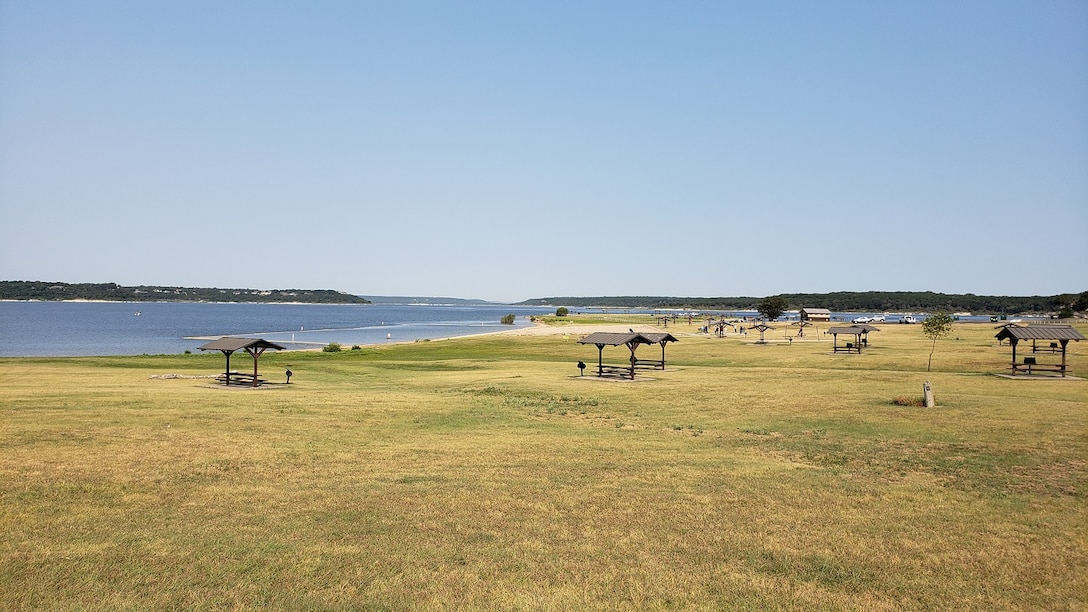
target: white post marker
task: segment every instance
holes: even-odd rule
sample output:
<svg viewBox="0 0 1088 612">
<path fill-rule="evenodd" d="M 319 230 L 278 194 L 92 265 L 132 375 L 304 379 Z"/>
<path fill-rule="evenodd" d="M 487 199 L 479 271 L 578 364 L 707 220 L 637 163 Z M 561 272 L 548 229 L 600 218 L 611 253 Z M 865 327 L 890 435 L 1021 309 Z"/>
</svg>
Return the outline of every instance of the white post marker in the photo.
<svg viewBox="0 0 1088 612">
<path fill-rule="evenodd" d="M 925 407 L 930 408 L 935 407 L 935 404 L 932 390 L 931 385 L 929 381 L 925 381 L 923 385 L 924 401 Z"/>
</svg>

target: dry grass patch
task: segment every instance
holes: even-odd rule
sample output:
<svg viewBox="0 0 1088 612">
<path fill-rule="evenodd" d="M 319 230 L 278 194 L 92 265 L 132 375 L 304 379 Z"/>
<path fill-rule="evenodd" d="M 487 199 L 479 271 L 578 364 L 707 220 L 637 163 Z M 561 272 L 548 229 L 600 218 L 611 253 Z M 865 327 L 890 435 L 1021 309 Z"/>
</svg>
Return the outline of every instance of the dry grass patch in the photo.
<svg viewBox="0 0 1088 612">
<path fill-rule="evenodd" d="M 1077 609 L 1088 594 L 1088 550 L 1086 383 L 1024 384 L 987 375 L 1003 366 L 1007 350 L 986 344 L 991 326 L 958 329 L 961 339 L 938 343 L 932 374 L 924 371 L 929 346 L 915 326 L 885 327 L 862 356 L 829 356 L 822 340 L 753 348 L 736 339 L 708 338 L 669 324 L 682 341 L 668 348 L 672 367 L 645 384 L 587 384 L 572 377 L 575 363 L 596 350 L 562 337 L 490 337 L 378 347 L 338 353 L 278 354 L 262 357 L 262 369 L 292 368 L 292 385 L 272 392 L 223 393 L 193 379 L 150 380 L 151 374 L 215 372 L 220 360 L 199 356 L 5 361 L 0 396 L 0 585 L 10 608 L 588 608 Z M 892 405 L 887 399 L 916 393 L 931 380 L 940 409 Z M 1074 371 L 1083 370 L 1084 356 L 1073 354 Z"/>
</svg>

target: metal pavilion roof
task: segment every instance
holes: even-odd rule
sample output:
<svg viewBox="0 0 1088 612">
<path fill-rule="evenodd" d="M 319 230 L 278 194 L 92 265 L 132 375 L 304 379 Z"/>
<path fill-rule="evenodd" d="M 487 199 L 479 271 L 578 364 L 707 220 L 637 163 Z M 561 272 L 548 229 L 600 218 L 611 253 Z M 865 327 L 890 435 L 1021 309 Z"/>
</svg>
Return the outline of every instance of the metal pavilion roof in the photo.
<svg viewBox="0 0 1088 612">
<path fill-rule="evenodd" d="M 224 337 L 198 347 L 199 350 L 217 350 L 227 352 L 232 352 L 244 349 L 260 349 L 287 350 L 283 346 L 258 338 Z"/>
<path fill-rule="evenodd" d="M 1000 340 L 1009 339 L 1023 340 L 1027 339 L 1036 340 L 1069 340 L 1078 341 L 1087 339 L 1081 333 L 1069 325 L 1038 325 L 1016 326 L 1010 325 L 1002 327 L 1000 332 L 995 337 Z"/>
<path fill-rule="evenodd" d="M 644 335 L 636 332 L 594 332 L 577 341 L 581 344 L 608 345 L 615 346 L 633 343 L 644 344 L 651 344 L 655 342 Z"/>
<path fill-rule="evenodd" d="M 648 332 L 640 334 L 644 337 L 654 343 L 669 342 L 676 342 L 679 340 L 669 333 L 653 332 Z"/>
<path fill-rule="evenodd" d="M 841 326 L 831 327 L 825 332 L 833 335 L 842 334 L 848 334 L 859 335 L 871 331 L 859 325 L 852 325 L 850 326 Z"/>
</svg>

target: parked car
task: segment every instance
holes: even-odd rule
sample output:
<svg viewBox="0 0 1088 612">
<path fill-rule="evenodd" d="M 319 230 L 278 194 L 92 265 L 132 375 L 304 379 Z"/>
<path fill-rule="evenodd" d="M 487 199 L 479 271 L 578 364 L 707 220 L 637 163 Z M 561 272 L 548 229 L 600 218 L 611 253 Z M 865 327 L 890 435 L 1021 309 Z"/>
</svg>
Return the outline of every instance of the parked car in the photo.
<svg viewBox="0 0 1088 612">
<path fill-rule="evenodd" d="M 913 324 L 918 322 L 915 316 L 909 315 L 903 315 L 899 320 L 899 324 Z"/>
<path fill-rule="evenodd" d="M 852 323 L 867 323 L 871 322 L 871 318 L 866 316 L 861 316 L 853 319 L 852 318 Z"/>
<path fill-rule="evenodd" d="M 886 321 L 886 317 L 882 315 L 877 315 L 872 317 L 871 317 L 868 322 L 871 323 L 881 322 L 885 322 Z"/>
</svg>

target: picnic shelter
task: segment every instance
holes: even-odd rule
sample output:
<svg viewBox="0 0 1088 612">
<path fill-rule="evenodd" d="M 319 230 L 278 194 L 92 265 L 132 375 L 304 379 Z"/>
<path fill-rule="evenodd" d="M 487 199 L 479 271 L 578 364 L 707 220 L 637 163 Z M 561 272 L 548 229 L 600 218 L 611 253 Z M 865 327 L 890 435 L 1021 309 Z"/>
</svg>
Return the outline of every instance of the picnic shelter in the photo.
<svg viewBox="0 0 1088 612">
<path fill-rule="evenodd" d="M 796 336 L 800 338 L 804 338 L 804 332 L 805 328 L 810 326 L 814 327 L 815 324 L 807 320 L 800 320 L 802 321 L 795 322 L 790 325 L 799 327 L 797 331 Z"/>
<path fill-rule="evenodd" d="M 859 353 L 860 354 L 863 346 L 867 346 L 867 336 L 870 331 L 880 331 L 876 327 L 864 324 L 856 324 L 848 326 L 834 326 L 829 328 L 825 333 L 833 335 L 834 341 L 833 348 L 833 352 Z M 837 336 L 841 334 L 845 336 L 854 336 L 854 342 L 847 341 L 844 346 L 839 346 L 837 340 Z"/>
<path fill-rule="evenodd" d="M 665 370 L 665 346 L 667 342 L 674 342 L 678 340 L 670 334 L 664 333 L 641 333 L 631 331 L 627 332 L 594 332 L 579 340 L 578 344 L 591 344 L 596 346 L 599 352 L 597 377 L 602 377 L 606 374 L 620 375 L 634 380 L 636 367 L 649 367 Z M 607 365 L 603 364 L 603 351 L 605 346 L 618 346 L 623 344 L 629 349 L 630 353 L 627 366 L 619 366 Z M 662 351 L 662 360 L 641 360 L 636 357 L 636 349 L 643 344 L 649 345 L 660 344 Z"/>
<path fill-rule="evenodd" d="M 867 347 L 868 345 L 868 333 L 875 331 L 881 331 L 877 327 L 867 324 L 856 324 L 852 325 L 863 330 L 862 339 L 862 344 Z"/>
<path fill-rule="evenodd" d="M 661 360 L 637 360 L 636 365 L 644 365 L 656 369 L 664 370 L 666 362 L 665 355 L 665 347 L 668 342 L 674 342 L 678 341 L 675 337 L 668 333 L 649 332 L 641 334 L 653 343 L 658 343 L 661 348 Z"/>
<path fill-rule="evenodd" d="M 726 326 L 736 330 L 736 326 L 731 322 L 727 321 L 723 318 L 716 320 L 712 318 L 708 318 L 707 323 L 706 330 L 708 333 L 713 329 L 719 338 L 725 337 L 726 333 Z"/>
<path fill-rule="evenodd" d="M 765 331 L 776 329 L 773 327 L 764 323 L 760 323 L 750 327 L 750 329 L 757 330 L 760 334 L 760 338 L 759 343 L 765 343 Z"/>
<path fill-rule="evenodd" d="M 1030 375 L 1035 371 L 1056 372 L 1065 377 L 1068 370 L 1067 357 L 1067 346 L 1070 341 L 1078 341 L 1086 339 L 1081 333 L 1069 325 L 1048 325 L 1019 326 L 1011 325 L 1001 326 L 996 338 L 1000 341 L 1008 340 L 1012 348 L 1011 375 L 1024 372 Z M 1024 357 L 1022 363 L 1017 363 L 1017 348 L 1020 340 L 1031 340 L 1033 355 Z M 1038 363 L 1034 354 L 1043 352 L 1056 353 L 1061 351 L 1061 363 Z M 1039 340 L 1049 343 L 1046 347 L 1038 348 Z"/>
<path fill-rule="evenodd" d="M 219 376 L 229 387 L 232 379 L 244 383 L 248 383 L 255 387 L 265 381 L 259 378 L 258 371 L 258 360 L 261 354 L 267 349 L 278 350 L 286 350 L 283 346 L 258 338 L 224 337 L 200 346 L 198 350 L 218 350 L 225 355 L 226 363 L 224 373 Z M 232 371 L 230 367 L 230 358 L 232 353 L 243 349 L 253 357 L 253 374 Z"/>
</svg>

